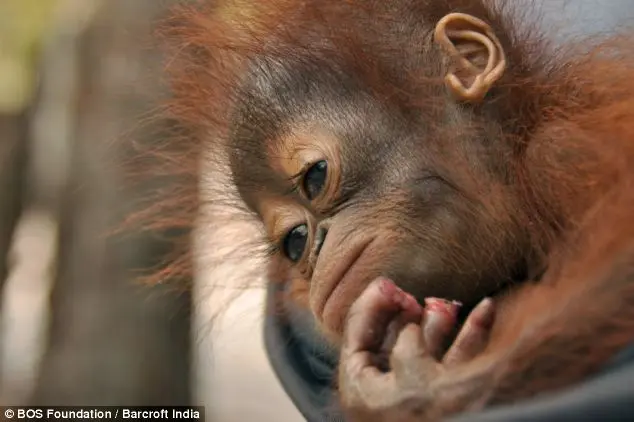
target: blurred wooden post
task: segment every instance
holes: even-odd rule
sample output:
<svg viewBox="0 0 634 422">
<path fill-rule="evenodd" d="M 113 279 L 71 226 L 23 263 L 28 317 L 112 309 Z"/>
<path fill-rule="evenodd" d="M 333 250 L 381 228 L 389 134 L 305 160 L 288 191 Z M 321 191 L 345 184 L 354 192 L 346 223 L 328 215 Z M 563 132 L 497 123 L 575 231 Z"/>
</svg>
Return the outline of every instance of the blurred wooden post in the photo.
<svg viewBox="0 0 634 422">
<path fill-rule="evenodd" d="M 9 271 L 9 252 L 14 231 L 21 212 L 24 194 L 25 174 L 28 146 L 26 136 L 27 122 L 26 113 L 14 115 L 0 114 L 0 293 Z"/>
<path fill-rule="evenodd" d="M 10 269 L 10 251 L 14 234 L 22 209 L 24 193 L 28 147 L 26 136 L 27 122 L 26 113 L 19 114 L 0 114 L 0 299 L 2 298 L 3 288 Z M 0 335 L 0 351 L 5 350 L 1 343 L 3 341 Z M 2 309 L 2 299 L 0 301 L 0 316 Z"/>
<path fill-rule="evenodd" d="M 102 2 L 83 33 L 75 41 L 78 55 L 75 116 L 71 134 L 72 150 L 68 185 L 61 200 L 61 210 L 58 269 L 51 301 L 53 310 L 49 346 L 43 362 L 41 376 L 31 402 L 35 405 L 152 405 L 190 404 L 190 296 L 188 292 L 177 294 L 168 286 L 147 287 L 135 285 L 135 269 L 151 266 L 162 258 L 168 246 L 156 239 L 141 234 L 113 239 L 107 236 L 141 193 L 122 189 L 126 182 L 117 158 L 123 154 L 119 143 L 123 136 L 145 141 L 161 134 L 160 121 L 148 128 L 141 127 L 139 119 L 159 105 L 164 92 L 159 83 L 161 57 L 151 48 L 153 26 L 170 1 L 144 0 L 107 0 Z"/>
</svg>

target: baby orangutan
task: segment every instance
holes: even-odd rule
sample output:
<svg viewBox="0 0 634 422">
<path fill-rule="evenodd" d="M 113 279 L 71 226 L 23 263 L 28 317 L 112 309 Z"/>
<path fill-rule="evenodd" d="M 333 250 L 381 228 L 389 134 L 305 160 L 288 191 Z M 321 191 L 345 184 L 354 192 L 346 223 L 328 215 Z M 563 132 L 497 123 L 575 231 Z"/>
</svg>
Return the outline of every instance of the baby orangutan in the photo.
<svg viewBox="0 0 634 422">
<path fill-rule="evenodd" d="M 484 0 L 275 0 L 258 2 L 211 2 L 208 8 L 186 9 L 171 24 L 178 55 L 172 64 L 175 113 L 199 135 L 178 144 L 176 162 L 192 147 L 207 159 L 210 150 L 228 154 L 232 182 L 249 212 L 262 222 L 271 257 L 271 279 L 290 285 L 288 299 L 310 308 L 323 332 L 342 349 L 339 378 L 342 405 L 353 421 L 431 421 L 465 411 L 518 400 L 570 386 L 597 372 L 634 337 L 634 44 L 628 36 L 562 49 L 551 48 L 525 21 L 523 26 L 504 8 Z"/>
</svg>

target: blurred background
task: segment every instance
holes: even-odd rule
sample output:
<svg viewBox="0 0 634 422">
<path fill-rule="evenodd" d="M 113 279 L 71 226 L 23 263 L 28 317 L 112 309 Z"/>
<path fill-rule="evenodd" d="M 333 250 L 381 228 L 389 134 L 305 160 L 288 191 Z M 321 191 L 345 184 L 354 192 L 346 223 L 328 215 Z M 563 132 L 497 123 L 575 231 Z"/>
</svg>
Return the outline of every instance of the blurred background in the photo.
<svg viewBox="0 0 634 422">
<path fill-rule="evenodd" d="M 152 25 L 169 2 L 139 1 L 53 0 L 1 0 L 0 5 L 0 259 L 0 274 L 3 281 L 2 324 L 2 403 L 73 404 L 84 403 L 157 404 L 188 403 L 190 399 L 190 293 L 171 294 L 164 288 L 143 286 L 136 282 L 139 268 L 149 267 L 165 254 L 166 244 L 140 231 L 110 236 L 123 217 L 145 193 L 139 186 L 126 186 L 123 162 L 132 151 L 126 138 L 143 141 L 149 136 L 160 136 L 162 121 L 140 126 L 139 120 L 158 106 L 163 94 L 159 79 L 160 57 L 152 48 Z"/>
<path fill-rule="evenodd" d="M 227 299 L 213 299 L 208 289 L 216 278 L 235 272 L 236 268 L 206 268 L 193 280 L 164 280 L 156 286 L 138 283 L 139 269 L 156 267 L 169 253 L 174 232 L 162 236 L 132 229 L 120 234 L 114 231 L 118 223 L 138 205 L 149 190 L 158 188 L 151 183 L 128 185 L 122 166 L 136 150 L 135 145 L 158 142 L 170 133 L 170 122 L 156 117 L 167 94 L 161 70 L 164 63 L 154 35 L 156 24 L 176 1 L 170 0 L 0 0 L 0 291 L 0 405 L 206 405 L 208 420 L 225 421 L 265 420 L 302 421 L 271 373 L 261 345 L 262 288 L 251 289 L 240 296 L 218 323 L 211 324 L 214 309 Z M 171 182 L 161 178 L 160 187 Z"/>
</svg>

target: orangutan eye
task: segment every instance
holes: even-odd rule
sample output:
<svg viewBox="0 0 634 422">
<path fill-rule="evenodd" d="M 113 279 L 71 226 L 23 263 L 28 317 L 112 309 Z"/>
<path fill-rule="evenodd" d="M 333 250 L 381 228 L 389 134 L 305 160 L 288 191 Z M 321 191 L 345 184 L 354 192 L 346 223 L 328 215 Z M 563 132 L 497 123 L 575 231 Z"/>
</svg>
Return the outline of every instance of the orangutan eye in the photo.
<svg viewBox="0 0 634 422">
<path fill-rule="evenodd" d="M 321 160 L 316 163 L 307 170 L 304 176 L 303 183 L 303 189 L 308 199 L 311 200 L 318 196 L 324 187 L 327 175 L 328 165 L 327 161 Z"/>
<path fill-rule="evenodd" d="M 308 234 L 308 228 L 306 224 L 301 224 L 290 230 L 283 240 L 283 244 L 282 249 L 287 258 L 294 262 L 298 262 L 302 257 L 307 244 Z"/>
</svg>

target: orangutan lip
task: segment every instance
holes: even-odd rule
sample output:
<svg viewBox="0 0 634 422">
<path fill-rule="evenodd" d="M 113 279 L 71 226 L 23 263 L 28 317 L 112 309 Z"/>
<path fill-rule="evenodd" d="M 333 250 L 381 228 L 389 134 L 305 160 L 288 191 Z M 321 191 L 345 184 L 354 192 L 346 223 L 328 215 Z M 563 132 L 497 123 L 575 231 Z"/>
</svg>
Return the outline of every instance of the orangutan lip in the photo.
<svg viewBox="0 0 634 422">
<path fill-rule="evenodd" d="M 336 289 L 339 285 L 373 241 L 373 238 L 369 238 L 366 242 L 361 242 L 357 245 L 340 261 L 341 263 L 333 273 L 333 275 L 325 288 L 325 294 L 320 298 L 316 308 L 317 312 L 316 313 L 319 317 L 323 321 L 325 307 Z"/>
</svg>

